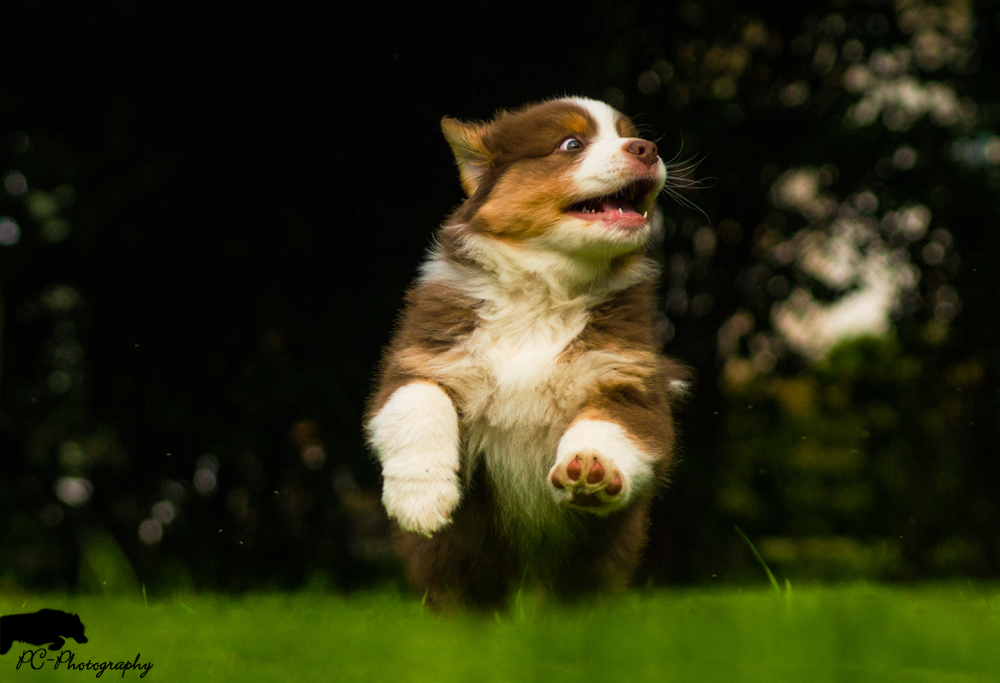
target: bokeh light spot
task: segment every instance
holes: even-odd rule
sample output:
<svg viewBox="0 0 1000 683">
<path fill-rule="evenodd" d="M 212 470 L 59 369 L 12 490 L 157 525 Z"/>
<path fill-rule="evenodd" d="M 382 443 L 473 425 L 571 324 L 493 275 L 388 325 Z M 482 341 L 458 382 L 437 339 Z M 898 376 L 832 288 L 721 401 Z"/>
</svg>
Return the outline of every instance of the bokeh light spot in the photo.
<svg viewBox="0 0 1000 683">
<path fill-rule="evenodd" d="M 7 193 L 12 196 L 22 196 L 27 192 L 28 186 L 26 177 L 18 171 L 9 171 L 4 178 L 4 188 Z"/>
<path fill-rule="evenodd" d="M 59 458 L 60 465 L 67 470 L 77 470 L 84 466 L 86 454 L 82 447 L 78 442 L 68 441 L 60 445 Z"/>
<path fill-rule="evenodd" d="M 934 242 L 930 242 L 924 246 L 922 253 L 922 257 L 925 263 L 933 266 L 938 265 L 943 261 L 945 253 L 945 249 L 941 244 Z"/>
<path fill-rule="evenodd" d="M 93 489 L 91 482 L 87 479 L 82 477 L 63 477 L 56 480 L 55 487 L 55 492 L 58 499 L 68 506 L 77 507 L 82 505 L 90 499 Z"/>
<path fill-rule="evenodd" d="M 141 540 L 148 545 L 154 545 L 161 541 L 163 534 L 163 529 L 162 525 L 158 520 L 150 518 L 143 521 L 139 524 L 138 534 Z"/>
<path fill-rule="evenodd" d="M 209 496 L 213 494 L 217 487 L 217 478 L 215 472 L 205 467 L 203 467 L 196 470 L 193 479 L 193 484 L 196 490 L 203 496 Z"/>
<path fill-rule="evenodd" d="M 652 95 L 659 91 L 661 84 L 659 75 L 654 70 L 648 70 L 643 72 L 638 76 L 637 85 L 639 91 L 645 95 Z"/>
<path fill-rule="evenodd" d="M 37 220 L 43 220 L 55 217 L 60 209 L 55 195 L 49 192 L 39 191 L 34 191 L 29 194 L 27 203 L 29 213 Z"/>
<path fill-rule="evenodd" d="M 865 50 L 864 45 L 860 40 L 852 39 L 845 42 L 842 49 L 842 54 L 845 60 L 852 62 L 856 62 L 861 60 L 864 58 Z"/>
<path fill-rule="evenodd" d="M 802 80 L 791 83 L 783 88 L 780 94 L 780 98 L 783 104 L 787 107 L 794 108 L 803 105 L 808 99 L 810 95 L 810 89 L 808 83 Z"/>
<path fill-rule="evenodd" d="M 688 305 L 688 298 L 686 293 L 683 288 L 675 287 L 668 291 L 666 297 L 666 306 L 668 311 L 677 314 L 682 315 L 687 311 Z"/>
<path fill-rule="evenodd" d="M 13 218 L 6 217 L 0 217 L 0 245 L 5 246 L 12 246 L 16 244 L 20 241 L 21 233 L 19 225 Z"/>
<path fill-rule="evenodd" d="M 915 149 L 908 145 L 903 145 L 894 152 L 892 159 L 893 163 L 897 169 L 904 170 L 910 170 L 915 166 L 917 159 L 917 153 Z"/>
<path fill-rule="evenodd" d="M 42 222 L 42 237 L 47 243 L 55 244 L 66 240 L 70 233 L 70 224 L 65 220 L 58 218 L 51 218 Z"/>
<path fill-rule="evenodd" d="M 322 446 L 318 444 L 312 444 L 305 447 L 301 450 L 301 455 L 303 463 L 307 468 L 315 470 L 321 468 L 325 462 L 326 458 L 326 453 Z"/>
<path fill-rule="evenodd" d="M 695 231 L 693 238 L 693 246 L 696 254 L 702 258 L 710 258 L 714 253 L 716 246 L 716 235 L 714 230 L 708 226 L 704 226 Z"/>
<path fill-rule="evenodd" d="M 60 313 L 65 313 L 71 310 L 79 302 L 80 297 L 76 290 L 68 286 L 56 286 L 49 289 L 42 295 L 41 300 L 44 305 L 53 312 Z"/>
<path fill-rule="evenodd" d="M 152 505 L 151 516 L 164 525 L 168 525 L 174 520 L 176 513 L 173 503 L 168 500 L 162 500 Z"/>
</svg>

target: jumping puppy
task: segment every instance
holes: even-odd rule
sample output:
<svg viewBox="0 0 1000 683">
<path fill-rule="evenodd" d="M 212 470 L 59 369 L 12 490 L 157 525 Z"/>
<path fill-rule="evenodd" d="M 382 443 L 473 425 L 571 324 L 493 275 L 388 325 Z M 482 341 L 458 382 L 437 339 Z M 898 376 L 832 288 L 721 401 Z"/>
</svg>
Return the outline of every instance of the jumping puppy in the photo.
<svg viewBox="0 0 1000 683">
<path fill-rule="evenodd" d="M 467 198 L 443 225 L 407 299 L 394 340 L 388 348 L 366 420 L 367 437 L 383 468 L 383 504 L 397 525 L 396 541 L 415 587 L 435 605 L 460 604 L 487 607 L 505 603 L 510 587 L 529 578 L 562 596 L 625 588 L 644 547 L 650 499 L 667 474 L 675 445 L 670 401 L 683 391 L 683 368 L 659 354 L 654 325 L 657 266 L 644 255 L 654 203 L 667 177 L 654 143 L 639 138 L 630 121 L 605 103 L 570 97 L 500 113 L 489 123 L 464 123 L 445 117 L 441 126 L 454 154 Z"/>
</svg>

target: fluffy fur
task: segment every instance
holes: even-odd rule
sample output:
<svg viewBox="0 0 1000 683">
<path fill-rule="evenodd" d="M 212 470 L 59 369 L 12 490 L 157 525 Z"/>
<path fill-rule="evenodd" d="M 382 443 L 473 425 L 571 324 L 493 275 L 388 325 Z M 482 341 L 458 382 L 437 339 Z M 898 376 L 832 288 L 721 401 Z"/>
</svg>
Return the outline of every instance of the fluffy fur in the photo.
<svg viewBox="0 0 1000 683">
<path fill-rule="evenodd" d="M 433 532 L 446 525 L 459 500 L 459 430 L 457 413 L 449 397 L 436 383 L 413 382 L 398 389 L 369 424 L 373 446 L 383 457 L 383 503 L 390 516 L 406 529 L 430 537 Z"/>
<path fill-rule="evenodd" d="M 445 117 L 441 127 L 455 155 L 467 199 L 444 224 L 407 300 L 395 338 L 386 352 L 377 388 L 370 402 L 365 428 L 384 473 L 383 503 L 398 525 L 396 539 L 414 585 L 435 605 L 462 604 L 491 607 L 504 602 L 511 584 L 529 578 L 563 596 L 625 587 L 644 544 L 650 498 L 669 470 L 675 442 L 670 403 L 683 383 L 684 370 L 660 354 L 653 327 L 657 266 L 643 254 L 650 231 L 648 218 L 667 174 L 653 143 L 640 139 L 629 120 L 604 103 L 572 97 L 500 113 L 489 123 L 463 123 Z"/>
</svg>

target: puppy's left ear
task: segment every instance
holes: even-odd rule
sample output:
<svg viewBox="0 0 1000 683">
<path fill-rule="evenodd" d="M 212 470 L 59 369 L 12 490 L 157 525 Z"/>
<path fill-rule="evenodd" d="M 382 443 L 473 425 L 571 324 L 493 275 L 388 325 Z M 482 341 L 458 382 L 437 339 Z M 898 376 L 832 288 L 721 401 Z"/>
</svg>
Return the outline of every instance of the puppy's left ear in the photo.
<svg viewBox="0 0 1000 683">
<path fill-rule="evenodd" d="M 485 142 L 488 124 L 470 123 L 464 123 L 450 117 L 444 117 L 441 121 L 441 127 L 445 137 L 451 148 L 459 168 L 461 183 L 466 194 L 469 198 L 475 193 L 488 167 L 491 156 Z"/>
</svg>

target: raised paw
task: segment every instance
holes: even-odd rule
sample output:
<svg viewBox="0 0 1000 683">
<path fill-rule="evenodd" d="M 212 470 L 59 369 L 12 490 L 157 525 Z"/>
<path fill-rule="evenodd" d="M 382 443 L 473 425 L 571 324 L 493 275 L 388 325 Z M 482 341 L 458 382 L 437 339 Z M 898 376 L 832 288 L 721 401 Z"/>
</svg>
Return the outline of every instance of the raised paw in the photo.
<svg viewBox="0 0 1000 683">
<path fill-rule="evenodd" d="M 389 516 L 395 519 L 404 530 L 419 534 L 429 538 L 434 533 L 451 524 L 451 515 L 460 500 L 460 493 L 456 477 L 436 479 L 429 479 L 385 477 L 382 500 Z"/>
<path fill-rule="evenodd" d="M 610 511 L 620 506 L 624 497 L 622 493 L 624 486 L 622 475 L 610 459 L 589 451 L 581 451 L 570 456 L 557 463 L 549 472 L 549 482 L 554 490 L 553 494 L 558 502 L 587 509 L 594 512 Z"/>
</svg>

